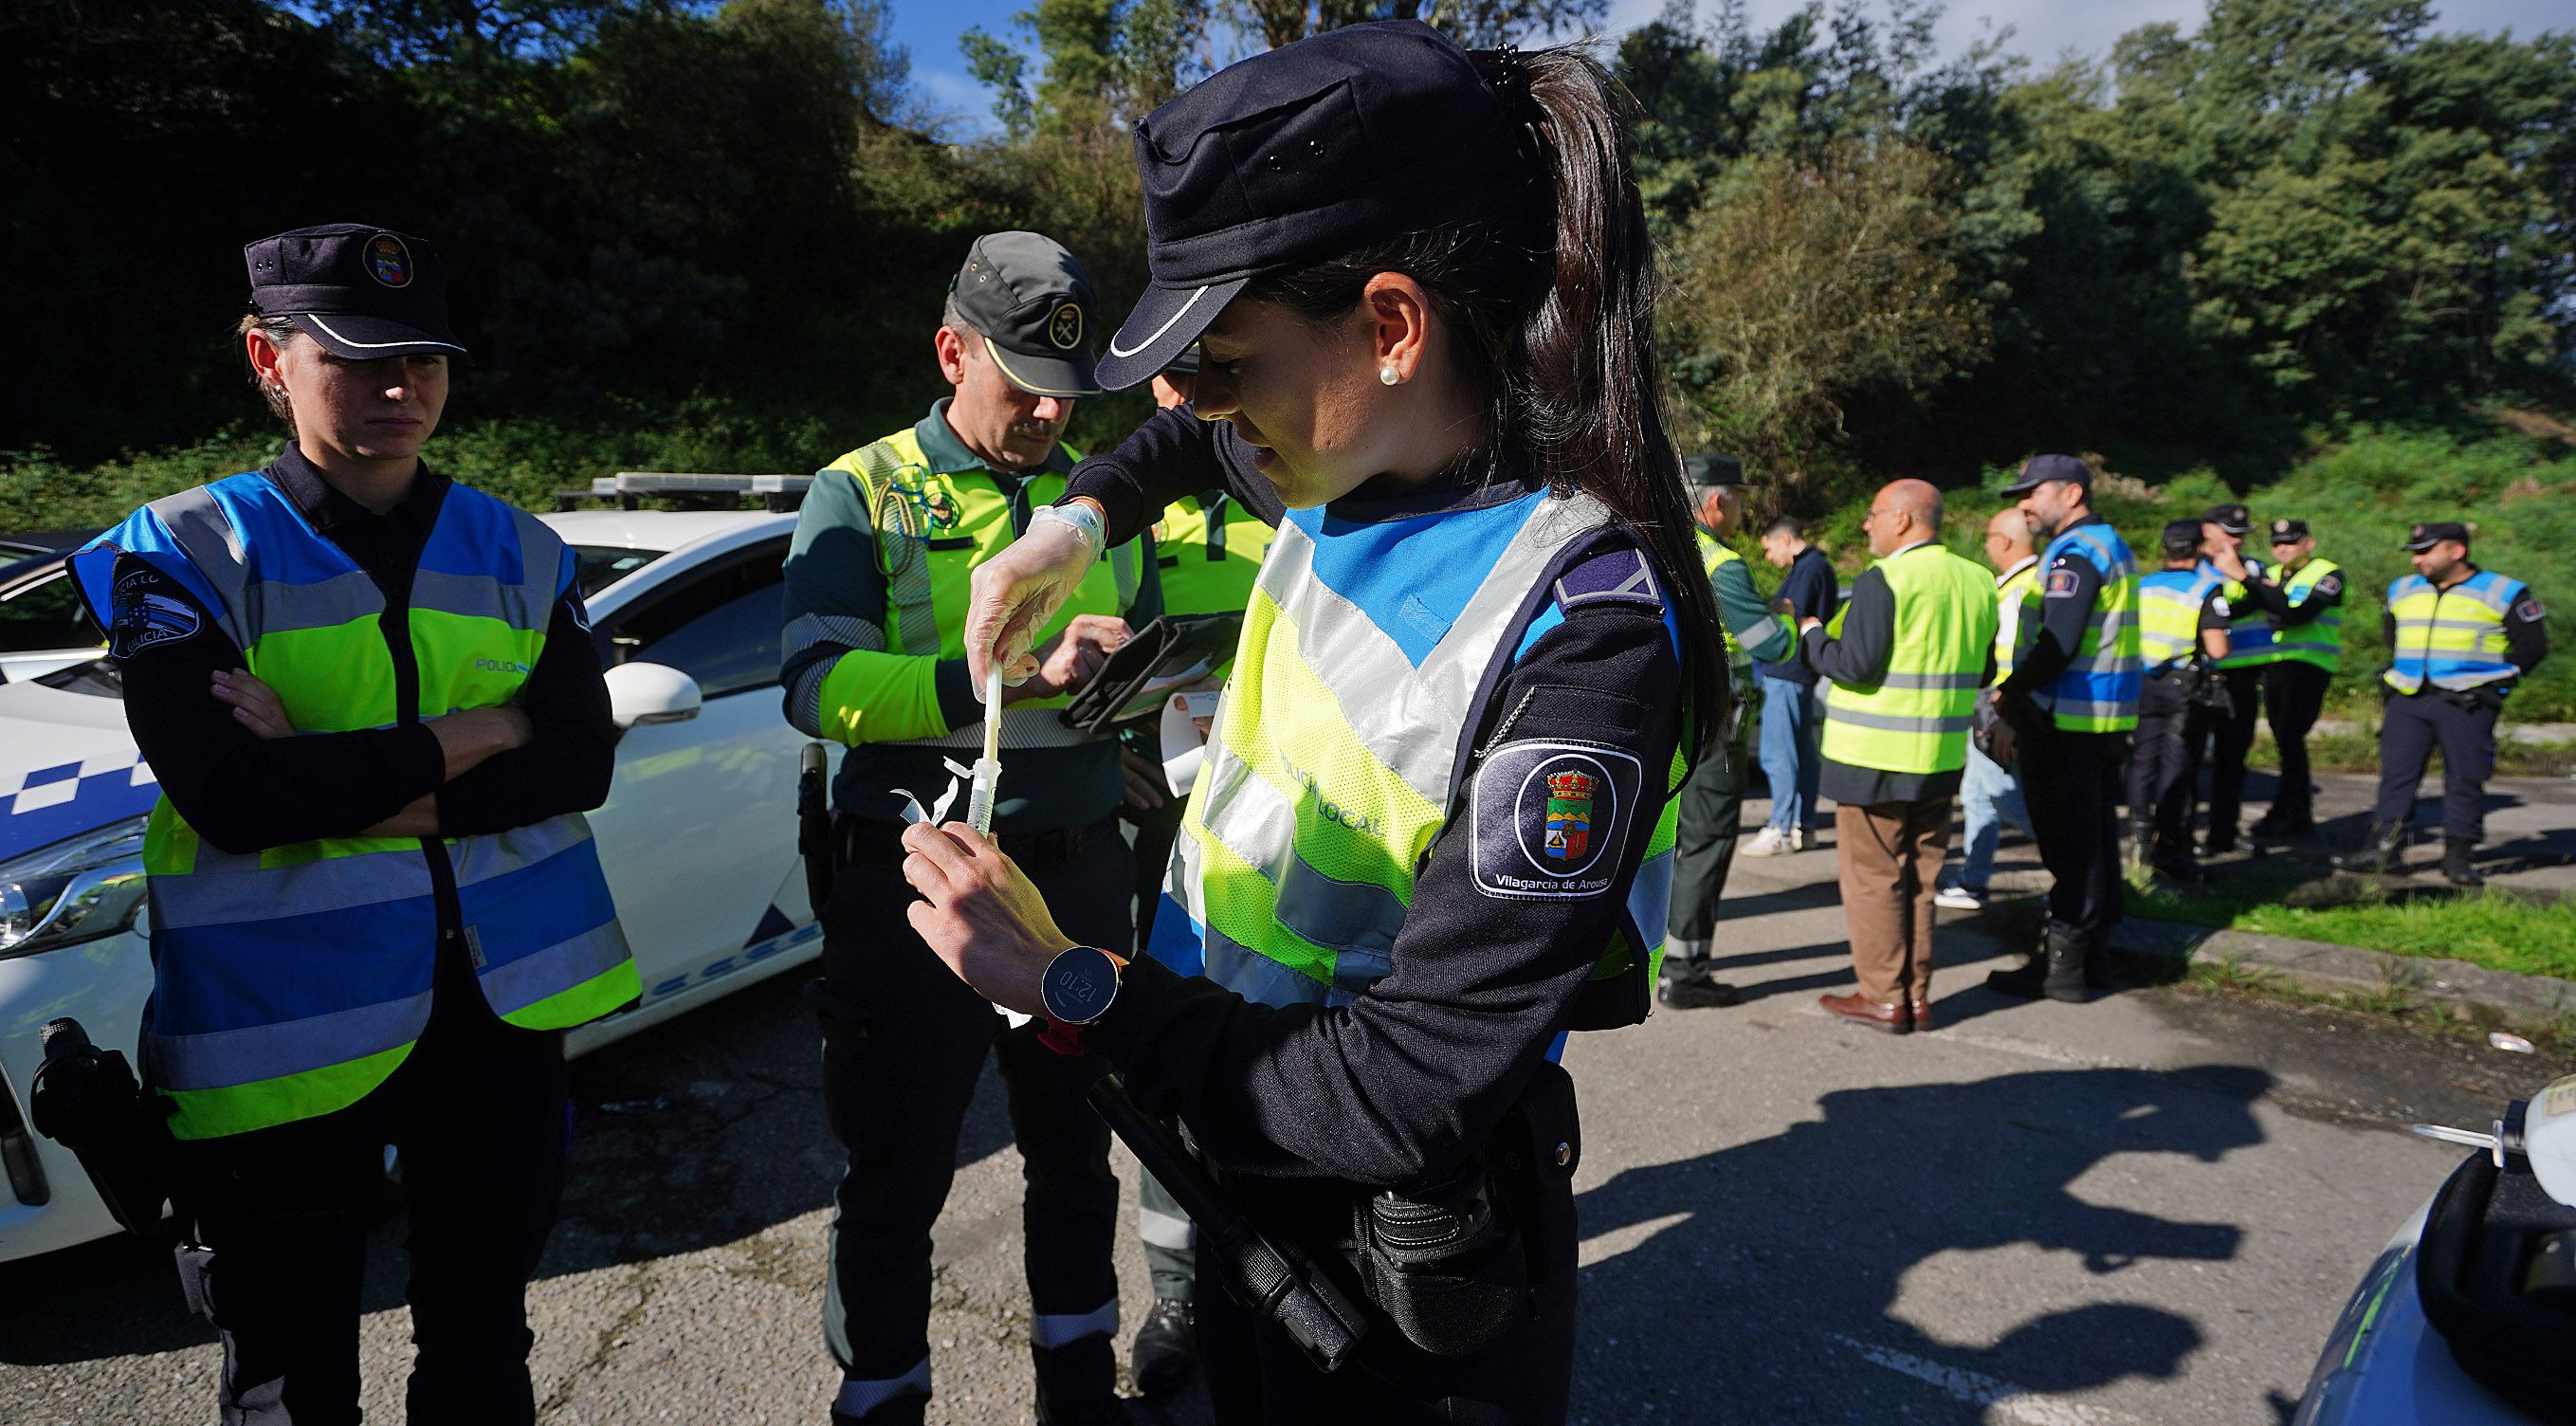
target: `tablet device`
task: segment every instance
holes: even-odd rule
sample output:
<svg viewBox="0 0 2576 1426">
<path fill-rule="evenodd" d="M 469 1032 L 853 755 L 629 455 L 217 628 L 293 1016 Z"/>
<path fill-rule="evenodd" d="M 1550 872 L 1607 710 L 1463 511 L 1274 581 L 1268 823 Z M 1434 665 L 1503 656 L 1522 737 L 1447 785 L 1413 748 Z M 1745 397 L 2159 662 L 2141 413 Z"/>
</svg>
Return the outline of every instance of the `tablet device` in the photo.
<svg viewBox="0 0 2576 1426">
<path fill-rule="evenodd" d="M 1131 722 L 1158 716 L 1166 694 L 1206 679 L 1235 654 L 1243 618 L 1239 612 L 1158 618 L 1134 633 L 1076 693 L 1071 704 L 1058 715 L 1065 725 L 1091 732 L 1105 732 Z"/>
</svg>

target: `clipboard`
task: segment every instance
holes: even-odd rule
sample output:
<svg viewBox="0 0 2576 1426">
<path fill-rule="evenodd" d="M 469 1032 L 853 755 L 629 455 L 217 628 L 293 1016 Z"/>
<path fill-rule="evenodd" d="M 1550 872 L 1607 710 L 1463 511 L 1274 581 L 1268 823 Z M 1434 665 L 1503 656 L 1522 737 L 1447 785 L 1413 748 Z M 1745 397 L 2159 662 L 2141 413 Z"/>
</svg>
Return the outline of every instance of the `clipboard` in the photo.
<svg viewBox="0 0 2576 1426">
<path fill-rule="evenodd" d="M 1130 723 L 1159 716 L 1166 695 L 1205 680 L 1235 654 L 1244 616 L 1232 612 L 1158 618 L 1134 633 L 1076 693 L 1070 705 L 1057 715 L 1066 726 L 1094 733 L 1108 732 Z"/>
</svg>

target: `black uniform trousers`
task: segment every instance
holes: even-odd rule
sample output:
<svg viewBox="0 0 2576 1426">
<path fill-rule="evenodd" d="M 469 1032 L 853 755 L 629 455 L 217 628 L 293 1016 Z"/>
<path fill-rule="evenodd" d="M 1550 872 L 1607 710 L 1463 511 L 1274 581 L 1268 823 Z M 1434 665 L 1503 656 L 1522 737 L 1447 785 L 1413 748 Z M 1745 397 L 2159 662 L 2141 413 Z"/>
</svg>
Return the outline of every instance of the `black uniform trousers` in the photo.
<svg viewBox="0 0 2576 1426">
<path fill-rule="evenodd" d="M 2150 859 L 2160 863 L 2189 864 L 2191 825 L 2196 797 L 2200 739 L 2206 735 L 2206 713 L 2190 699 L 2198 676 L 2188 668 L 2149 676 L 2143 684 L 2139 722 L 2128 767 L 2127 792 L 2132 827 L 2151 834 Z"/>
<path fill-rule="evenodd" d="M 2262 690 L 2265 715 L 2279 750 L 2280 784 L 2274 800 L 2274 813 L 2304 819 L 2313 817 L 2311 765 L 2306 741 L 2321 712 L 2333 676 L 2330 670 L 2304 660 L 2286 658 L 2265 667 Z"/>
<path fill-rule="evenodd" d="M 475 984 L 460 944 L 441 956 L 431 1017 L 413 1051 L 386 1082 L 353 1106 L 326 1116 L 178 1146 L 173 1195 L 188 1231 L 176 1255 L 189 1306 L 223 1334 L 219 1419 L 227 1426 L 337 1426 L 360 1421 L 359 1326 L 370 1212 L 382 1190 L 385 1145 L 400 1148 L 409 1215 L 406 1239 L 415 1357 L 407 1388 L 407 1418 L 418 1426 L 457 1421 L 522 1426 L 535 1420 L 524 1293 L 559 1211 L 569 1131 L 568 1077 L 561 1031 L 523 1031 L 498 1019 Z"/>
<path fill-rule="evenodd" d="M 1680 791 L 1667 940 L 1668 959 L 1707 958 L 1718 917 L 1718 908 L 1737 848 L 1748 765 L 1750 719 L 1730 744 L 1718 749 L 1693 770 Z"/>
<path fill-rule="evenodd" d="M 826 909 L 821 1006 L 825 1103 L 832 1133 L 849 1156 L 830 1227 L 825 1320 L 826 1343 L 849 1383 L 894 1383 L 927 1367 L 933 1228 L 953 1179 L 962 1123 L 988 1050 L 997 1055 L 1024 1172 L 1025 1270 L 1038 1323 L 1032 1336 L 1043 1394 L 1103 1399 L 1114 1393 L 1114 1359 L 1107 1345 L 1117 1293 L 1112 1260 L 1119 1188 L 1108 1162 L 1109 1131 L 1084 1097 L 1101 1066 L 1042 1046 L 1039 1021 L 1008 1030 L 999 1012 L 955 977 L 910 927 L 905 914 L 917 898 L 902 876 L 898 826 L 843 819 L 835 882 Z M 1066 935 L 1113 950 L 1130 944 L 1133 877 L 1129 849 L 1109 818 L 1073 834 L 1001 841 L 1028 874 Z M 1105 1308 L 1112 1313 L 1101 1332 L 1048 1340 L 1069 1322 Z M 1098 1349 L 1060 1353 L 1080 1341 Z"/>
<path fill-rule="evenodd" d="M 2247 666 L 2217 671 L 2227 695 L 2227 707 L 2212 720 L 2207 838 L 2212 845 L 2221 849 L 2234 845 L 2239 827 L 2248 755 L 2261 717 L 2261 692 L 2265 666 Z"/>
<path fill-rule="evenodd" d="M 2130 734 L 2067 732 L 2046 724 L 2020 741 L 2020 769 L 2038 851 L 2053 880 L 2048 899 L 2051 931 L 2098 944 L 2119 921 L 2123 906 L 2118 814 L 2121 763 L 2128 757 Z"/>
<path fill-rule="evenodd" d="M 2375 825 L 2403 825 L 2411 820 L 2416 794 L 2434 748 L 2440 748 L 2444 766 L 2443 833 L 2446 839 L 2478 842 L 2483 836 L 2483 784 L 2492 774 L 2495 755 L 2494 730 L 2503 700 L 2489 691 L 2450 692 L 2428 687 L 2412 695 L 2390 695 L 2385 701 L 2379 744 L 2382 773 L 2373 818 Z"/>
</svg>

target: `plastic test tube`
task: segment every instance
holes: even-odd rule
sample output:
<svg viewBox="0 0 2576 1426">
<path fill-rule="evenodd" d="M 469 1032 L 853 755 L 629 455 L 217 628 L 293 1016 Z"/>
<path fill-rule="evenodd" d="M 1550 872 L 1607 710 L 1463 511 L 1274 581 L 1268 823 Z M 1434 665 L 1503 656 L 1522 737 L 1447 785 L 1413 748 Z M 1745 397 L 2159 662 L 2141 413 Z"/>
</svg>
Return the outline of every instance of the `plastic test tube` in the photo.
<svg viewBox="0 0 2576 1426">
<path fill-rule="evenodd" d="M 985 713 L 983 750 L 972 768 L 967 822 L 979 833 L 989 835 L 996 785 L 1001 766 L 998 757 L 999 720 L 1001 715 L 1002 679 L 998 659 L 988 671 L 984 693 Z"/>
</svg>

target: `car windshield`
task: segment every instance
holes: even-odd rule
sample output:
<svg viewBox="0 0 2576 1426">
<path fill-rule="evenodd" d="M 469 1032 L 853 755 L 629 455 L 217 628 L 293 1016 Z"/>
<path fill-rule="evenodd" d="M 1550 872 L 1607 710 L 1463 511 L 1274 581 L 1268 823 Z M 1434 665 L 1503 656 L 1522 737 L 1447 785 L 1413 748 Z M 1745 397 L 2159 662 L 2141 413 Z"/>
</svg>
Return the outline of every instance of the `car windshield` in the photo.
<svg viewBox="0 0 2576 1426">
<path fill-rule="evenodd" d="M 574 546 L 577 583 L 585 601 L 594 598 L 603 590 L 636 571 L 661 558 L 665 552 L 622 547 Z"/>
<path fill-rule="evenodd" d="M 122 697 L 121 670 L 111 659 L 102 657 L 74 664 L 42 674 L 30 681 L 41 686 L 84 695 L 114 698 Z"/>
</svg>

